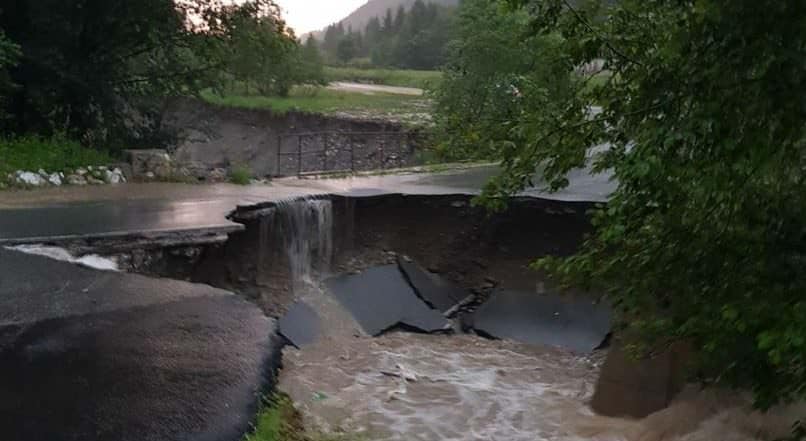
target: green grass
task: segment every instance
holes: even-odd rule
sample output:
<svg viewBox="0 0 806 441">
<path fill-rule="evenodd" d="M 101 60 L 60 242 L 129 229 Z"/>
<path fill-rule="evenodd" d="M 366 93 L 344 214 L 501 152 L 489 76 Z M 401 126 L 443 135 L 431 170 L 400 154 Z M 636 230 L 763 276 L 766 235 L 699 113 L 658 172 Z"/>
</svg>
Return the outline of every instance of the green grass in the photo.
<svg viewBox="0 0 806 441">
<path fill-rule="evenodd" d="M 246 436 L 243 441 L 307 441 L 304 435 L 299 415 L 290 399 L 284 396 L 278 396 L 267 403 L 258 416 L 257 422 L 254 432 Z"/>
<path fill-rule="evenodd" d="M 347 67 L 325 67 L 325 73 L 326 79 L 331 82 L 341 81 L 367 83 L 392 86 L 421 88 L 426 89 L 436 86 L 442 78 L 442 73 L 438 71 L 406 70 L 390 69 L 366 69 Z"/>
<path fill-rule="evenodd" d="M 288 97 L 269 97 L 253 95 L 238 95 L 234 94 L 222 96 L 209 92 L 203 93 L 202 97 L 210 103 L 231 107 L 261 109 L 270 109 L 276 113 L 282 114 L 292 111 L 326 114 L 342 113 L 357 114 L 370 117 L 375 116 L 420 113 L 428 113 L 430 109 L 429 101 L 421 97 L 381 93 L 369 94 L 330 90 L 325 88 L 310 86 L 298 86 L 293 89 Z"/>
<path fill-rule="evenodd" d="M 245 436 L 244 441 L 365 441 L 364 439 L 350 435 L 343 435 L 339 434 L 327 435 L 309 432 L 304 429 L 299 412 L 295 409 L 291 400 L 286 395 L 278 395 L 273 399 L 266 402 L 258 417 L 256 426 L 253 432 Z"/>
<path fill-rule="evenodd" d="M 34 171 L 42 169 L 48 172 L 54 172 L 70 170 L 80 167 L 100 165 L 108 165 L 115 160 L 106 152 L 87 148 L 75 141 L 58 136 L 48 138 L 33 136 L 20 137 L 0 139 L 0 181 L 4 181 L 9 173 L 13 173 L 17 170 Z"/>
</svg>

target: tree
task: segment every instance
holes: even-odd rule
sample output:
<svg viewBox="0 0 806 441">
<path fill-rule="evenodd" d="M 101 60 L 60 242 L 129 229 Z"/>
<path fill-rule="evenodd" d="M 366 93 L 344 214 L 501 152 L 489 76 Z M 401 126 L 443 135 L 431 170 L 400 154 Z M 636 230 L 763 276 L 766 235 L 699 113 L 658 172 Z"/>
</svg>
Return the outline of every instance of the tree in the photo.
<svg viewBox="0 0 806 441">
<path fill-rule="evenodd" d="M 440 153 L 450 160 L 498 158 L 511 142 L 525 142 L 521 136 L 515 138 L 512 127 L 518 116 L 554 102 L 561 102 L 568 98 L 571 92 L 565 64 L 545 62 L 548 53 L 558 50 L 559 41 L 553 36 L 533 35 L 523 38 L 529 31 L 530 19 L 526 11 L 508 12 L 498 4 L 484 0 L 465 0 L 460 7 L 456 21 L 454 38 L 448 47 L 448 59 L 443 71 L 443 79 L 436 93 L 435 121 L 441 142 L 438 147 Z"/>
<path fill-rule="evenodd" d="M 162 99 L 169 96 L 195 94 L 222 81 L 232 54 L 231 45 L 238 30 L 228 26 L 238 22 L 230 19 L 231 8 L 224 7 L 218 0 L 145 0 L 136 2 L 121 0 L 40 0 L 4 3 L 0 27 L 20 49 L 19 63 L 8 68 L 10 80 L 17 85 L 4 104 L 4 111 L 10 116 L 1 129 L 7 133 L 63 131 L 88 143 L 109 146 L 111 139 L 128 146 L 153 145 Z M 279 9 L 269 0 L 253 0 L 253 19 L 263 23 L 274 22 L 273 33 L 283 34 L 287 31 L 279 16 Z M 143 127 L 133 127 L 133 120 L 145 122 Z"/>
<path fill-rule="evenodd" d="M 348 62 L 354 58 L 356 54 L 356 42 L 353 36 L 349 36 L 342 39 L 339 43 L 337 50 L 337 55 L 340 61 L 344 63 Z"/>
<path fill-rule="evenodd" d="M 406 20 L 406 14 L 407 16 L 406 10 L 402 4 L 398 8 L 394 18 L 393 27 L 395 33 L 399 32 L 402 30 Z"/>
<path fill-rule="evenodd" d="M 750 389 L 760 408 L 806 396 L 806 274 L 801 269 L 806 257 L 806 183 L 803 172 L 806 163 L 806 108 L 795 91 L 806 85 L 801 49 L 806 45 L 806 9 L 796 2 L 623 0 L 608 8 L 598 2 L 574 3 L 563 0 L 509 0 L 531 13 L 533 35 L 558 36 L 558 51 L 548 51 L 540 63 L 563 63 L 574 94 L 547 98 L 544 106 L 530 105 L 502 118 L 507 133 L 479 134 L 479 145 L 495 144 L 489 153 L 503 161 L 504 174 L 491 182 L 482 201 L 498 207 L 502 197 L 533 183 L 538 166 L 553 189 L 567 185 L 566 173 L 591 161 L 595 170 L 611 169 L 620 184 L 605 207 L 596 210 L 593 219 L 596 230 L 576 256 L 539 262 L 561 282 L 589 287 L 604 292 L 619 309 L 628 333 L 642 337 L 635 348 L 656 349 L 681 339 L 696 349 L 690 370 L 703 382 Z M 604 72 L 595 76 L 583 75 L 580 67 L 602 60 Z M 609 150 L 590 159 L 590 145 L 608 142 Z M 548 81 L 524 92 L 536 97 L 554 86 Z M 588 109 L 599 104 L 603 112 L 593 115 Z M 500 118 L 495 107 L 486 116 Z"/>
<path fill-rule="evenodd" d="M 451 25 L 450 16 L 447 10 L 432 3 L 428 5 L 422 0 L 416 0 L 411 9 L 405 18 L 403 27 L 396 42 L 395 55 L 395 64 L 402 67 L 414 69 L 435 69 L 443 64 L 445 49 L 449 40 L 449 29 Z"/>
<path fill-rule="evenodd" d="M 250 85 L 254 85 L 262 95 L 287 95 L 292 85 L 299 80 L 301 64 L 298 54 L 300 50 L 297 41 L 281 19 L 276 5 L 253 0 L 248 2 L 230 6 L 224 10 L 221 20 L 225 28 L 229 30 L 228 46 L 232 48 L 226 69 L 233 79 L 244 84 L 248 93 Z"/>
<path fill-rule="evenodd" d="M 324 69 L 321 54 L 317 40 L 313 35 L 309 35 L 302 49 L 301 59 L 302 63 L 301 70 L 301 75 L 302 83 L 315 84 L 325 84 Z"/>
<path fill-rule="evenodd" d="M 13 43 L 6 38 L 4 34 L 0 30 L 0 106 L 4 107 L 8 104 L 6 101 L 11 93 L 14 91 L 15 85 L 9 73 L 9 69 L 18 63 L 20 54 L 19 46 Z M 0 122 L 10 116 L 1 110 L 0 110 Z"/>
<path fill-rule="evenodd" d="M 392 12 L 391 8 L 388 8 L 385 15 L 383 20 L 383 24 L 382 28 L 384 33 L 387 37 L 394 33 L 394 21 Z"/>
</svg>

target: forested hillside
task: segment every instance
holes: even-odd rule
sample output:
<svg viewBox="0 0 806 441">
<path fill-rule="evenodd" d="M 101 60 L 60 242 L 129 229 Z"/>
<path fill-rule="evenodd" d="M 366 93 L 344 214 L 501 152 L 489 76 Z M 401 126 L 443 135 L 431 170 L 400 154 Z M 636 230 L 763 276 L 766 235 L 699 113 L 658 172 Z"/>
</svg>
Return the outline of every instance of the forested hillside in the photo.
<svg viewBox="0 0 806 441">
<path fill-rule="evenodd" d="M 435 69 L 442 65 L 451 33 L 451 25 L 456 8 L 452 6 L 456 1 L 445 1 L 427 2 L 423 0 L 413 0 L 410 8 L 406 8 L 405 2 L 369 2 L 362 13 L 369 11 L 376 11 L 380 4 L 399 3 L 396 9 L 388 8 L 376 16 L 368 18 L 364 25 L 360 27 L 352 25 L 362 20 L 346 20 L 329 26 L 321 36 L 319 45 L 327 62 L 334 64 L 345 64 L 350 63 L 386 67 L 395 67 L 413 69 Z"/>
</svg>

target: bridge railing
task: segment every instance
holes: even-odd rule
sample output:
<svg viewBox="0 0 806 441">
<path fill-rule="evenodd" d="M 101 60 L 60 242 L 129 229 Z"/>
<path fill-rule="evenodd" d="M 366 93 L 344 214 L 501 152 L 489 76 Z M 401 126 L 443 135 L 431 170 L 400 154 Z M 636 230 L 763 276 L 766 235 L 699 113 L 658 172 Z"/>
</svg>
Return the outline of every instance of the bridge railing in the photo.
<svg viewBox="0 0 806 441">
<path fill-rule="evenodd" d="M 415 163 L 414 152 L 418 137 L 416 133 L 401 131 L 355 132 L 324 131 L 314 132 L 283 134 L 278 136 L 276 176 L 281 176 L 362 171 L 373 170 L 381 170 L 411 165 Z"/>
</svg>

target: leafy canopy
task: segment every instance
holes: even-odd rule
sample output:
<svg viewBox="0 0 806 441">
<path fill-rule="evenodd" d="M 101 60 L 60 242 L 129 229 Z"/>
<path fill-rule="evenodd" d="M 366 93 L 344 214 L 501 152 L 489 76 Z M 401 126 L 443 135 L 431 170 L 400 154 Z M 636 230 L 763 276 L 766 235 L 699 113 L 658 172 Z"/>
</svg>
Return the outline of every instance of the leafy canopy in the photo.
<svg viewBox="0 0 806 441">
<path fill-rule="evenodd" d="M 232 80 L 250 81 L 267 91 L 282 93 L 290 87 L 299 53 L 298 43 L 282 19 L 279 9 L 272 0 L 251 0 L 234 4 L 225 0 L 39 0 L 8 2 L 0 13 L 0 26 L 11 43 L 0 37 L 0 93 L 4 112 L 9 116 L 0 128 L 3 133 L 66 133 L 89 144 L 103 144 L 111 140 L 126 141 L 128 146 L 149 145 L 159 128 L 159 114 L 164 97 L 192 95 L 211 87 L 219 88 Z"/>
<path fill-rule="evenodd" d="M 591 2 L 508 0 L 531 16 L 530 38 L 557 38 L 557 46 L 533 58 L 535 65 L 563 65 L 573 93 L 553 94 L 554 87 L 566 88 L 565 78 L 520 89 L 527 104 L 505 114 L 499 106 L 484 107 L 477 118 L 501 121 L 502 130 L 476 131 L 482 150 L 503 161 L 504 173 L 488 185 L 483 201 L 499 206 L 501 198 L 534 182 L 538 166 L 554 189 L 566 185 L 566 173 L 591 161 L 596 170 L 612 169 L 620 185 L 608 204 L 594 214 L 595 231 L 575 257 L 547 260 L 538 263 L 564 283 L 588 286 L 604 292 L 620 307 L 627 331 L 640 335 L 645 348 L 657 348 L 676 340 L 688 341 L 696 350 L 693 371 L 702 381 L 752 389 L 760 408 L 806 396 L 806 183 L 803 172 L 806 168 L 806 107 L 800 93 L 806 86 L 806 9 L 798 2 L 762 2 L 751 0 L 624 0 L 613 5 Z M 461 87 L 468 95 L 474 91 L 454 74 L 444 88 Z M 591 156 L 590 146 L 606 143 L 607 153 Z M 480 69 L 469 63 L 464 75 L 479 75 Z M 593 105 L 601 105 L 601 114 L 588 111 Z M 470 55 L 453 55 L 461 63 Z"/>
</svg>

